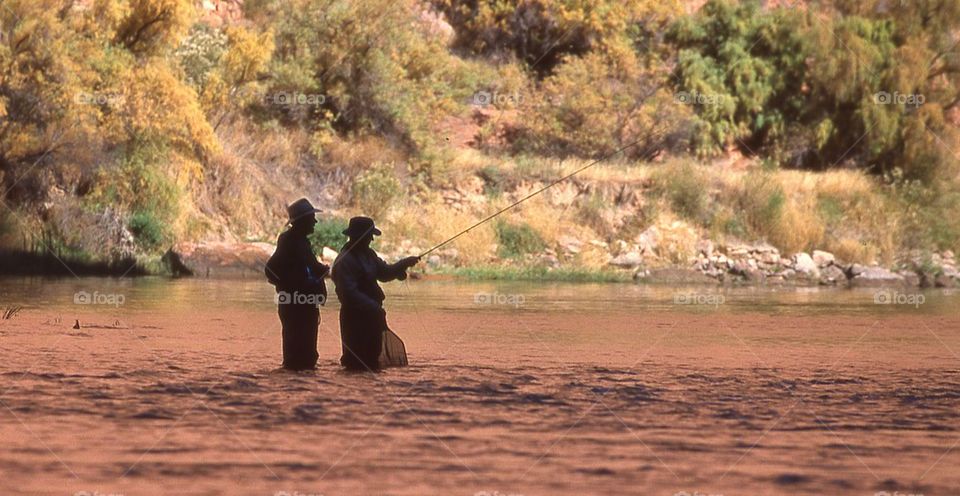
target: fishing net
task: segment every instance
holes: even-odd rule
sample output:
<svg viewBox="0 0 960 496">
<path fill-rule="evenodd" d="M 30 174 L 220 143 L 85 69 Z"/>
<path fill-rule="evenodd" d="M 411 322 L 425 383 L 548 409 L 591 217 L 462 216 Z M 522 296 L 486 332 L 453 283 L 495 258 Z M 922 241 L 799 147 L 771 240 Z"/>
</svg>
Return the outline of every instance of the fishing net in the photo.
<svg viewBox="0 0 960 496">
<path fill-rule="evenodd" d="M 408 366 L 408 362 L 403 341 L 391 330 L 385 327 L 382 343 L 382 348 L 379 360 L 380 368 Z"/>
</svg>

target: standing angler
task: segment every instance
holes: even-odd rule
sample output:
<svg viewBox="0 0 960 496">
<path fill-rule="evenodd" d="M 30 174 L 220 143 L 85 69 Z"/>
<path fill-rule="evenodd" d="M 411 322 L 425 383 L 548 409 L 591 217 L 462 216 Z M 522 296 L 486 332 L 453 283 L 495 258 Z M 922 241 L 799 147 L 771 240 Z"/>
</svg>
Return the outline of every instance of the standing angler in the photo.
<svg viewBox="0 0 960 496">
<path fill-rule="evenodd" d="M 349 238 L 333 264 L 333 277 L 336 287 L 336 293 L 341 303 L 340 320 L 342 347 L 341 365 L 352 370 L 378 370 L 380 366 L 379 359 L 387 326 L 383 303 L 385 296 L 378 283 L 406 279 L 406 271 L 421 259 L 415 256 L 405 258 L 394 264 L 388 264 L 369 246 L 374 236 L 382 233 L 375 226 L 373 220 L 367 217 L 352 217 L 344 233 Z"/>
<path fill-rule="evenodd" d="M 287 207 L 289 228 L 279 236 L 276 250 L 267 263 L 265 270 L 267 278 L 276 287 L 279 319 L 282 325 L 282 341 L 283 367 L 292 370 L 314 369 L 318 360 L 317 337 L 320 318 L 318 306 L 324 304 L 327 294 L 324 280 L 330 268 L 317 260 L 308 238 L 317 222 L 315 215 L 319 211 L 305 197 Z"/>
</svg>

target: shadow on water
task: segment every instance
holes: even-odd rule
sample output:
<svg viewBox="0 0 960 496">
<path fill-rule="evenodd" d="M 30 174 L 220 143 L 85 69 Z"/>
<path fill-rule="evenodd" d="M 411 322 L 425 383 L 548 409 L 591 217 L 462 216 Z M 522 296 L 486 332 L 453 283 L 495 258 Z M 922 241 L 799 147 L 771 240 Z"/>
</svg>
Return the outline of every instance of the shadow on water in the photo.
<svg viewBox="0 0 960 496">
<path fill-rule="evenodd" d="M 135 259 L 131 257 L 120 258 L 112 260 L 93 260 L 87 257 L 62 253 L 56 254 L 51 251 L 38 251 L 2 249 L 0 253 L 0 275 L 21 276 L 76 277 L 89 276 L 103 276 L 134 277 L 147 275 L 148 271 Z"/>
</svg>

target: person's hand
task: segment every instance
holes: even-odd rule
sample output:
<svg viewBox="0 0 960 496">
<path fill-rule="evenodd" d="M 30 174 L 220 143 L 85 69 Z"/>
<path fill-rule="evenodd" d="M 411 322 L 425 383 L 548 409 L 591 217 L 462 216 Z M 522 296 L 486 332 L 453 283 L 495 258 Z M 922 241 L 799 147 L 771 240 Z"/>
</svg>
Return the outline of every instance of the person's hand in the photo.
<svg viewBox="0 0 960 496">
<path fill-rule="evenodd" d="M 406 269 L 411 267 L 415 265 L 420 261 L 420 257 L 416 256 L 411 256 L 400 260 L 397 264 Z"/>
</svg>

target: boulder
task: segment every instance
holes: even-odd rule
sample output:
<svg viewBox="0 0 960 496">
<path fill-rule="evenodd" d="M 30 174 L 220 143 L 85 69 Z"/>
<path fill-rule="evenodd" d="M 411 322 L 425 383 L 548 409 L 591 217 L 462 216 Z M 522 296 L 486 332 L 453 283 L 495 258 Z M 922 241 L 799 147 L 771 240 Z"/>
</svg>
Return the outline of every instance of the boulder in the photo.
<svg viewBox="0 0 960 496">
<path fill-rule="evenodd" d="M 749 247 L 749 251 L 752 253 L 762 255 L 776 255 L 779 257 L 780 253 L 778 249 L 768 244 L 762 243 Z"/>
<path fill-rule="evenodd" d="M 868 267 L 856 263 L 852 263 L 845 268 L 845 272 L 849 280 L 865 272 Z"/>
<path fill-rule="evenodd" d="M 651 226 L 637 236 L 635 240 L 640 249 L 641 253 L 651 253 L 655 252 L 659 245 L 662 236 L 659 230 L 656 226 Z"/>
<path fill-rule="evenodd" d="M 733 265 L 729 270 L 730 273 L 736 275 L 746 277 L 748 270 L 751 270 L 751 267 L 746 263 L 742 261 L 736 261 Z"/>
<path fill-rule="evenodd" d="M 580 240 L 571 236 L 566 235 L 562 235 L 558 237 L 558 244 L 561 249 L 568 253 L 573 254 L 577 254 L 581 252 L 583 244 Z"/>
<path fill-rule="evenodd" d="M 635 281 L 639 282 L 671 284 L 708 284 L 717 285 L 717 280 L 709 277 L 697 271 L 688 269 L 676 268 L 661 268 L 657 269 L 642 269 L 636 272 L 634 276 Z"/>
<path fill-rule="evenodd" d="M 819 268 L 810 255 L 804 252 L 794 254 L 792 267 L 799 274 L 801 274 L 813 279 L 818 279 L 820 275 Z"/>
<path fill-rule="evenodd" d="M 751 247 L 744 245 L 732 245 L 728 246 L 726 251 L 728 256 L 732 258 L 739 258 L 747 256 L 751 252 Z"/>
<path fill-rule="evenodd" d="M 820 284 L 827 285 L 845 284 L 847 282 L 847 278 L 845 272 L 835 265 L 826 265 L 820 272 Z"/>
<path fill-rule="evenodd" d="M 638 252 L 636 250 L 616 256 L 607 263 L 614 266 L 624 268 L 634 268 L 642 264 L 644 257 Z"/>
<path fill-rule="evenodd" d="M 247 243 L 205 242 L 201 243 L 181 242 L 170 248 L 162 259 L 168 270 L 176 276 L 227 277 L 255 277 L 264 278 L 264 266 L 276 247 L 266 243 Z"/>
<path fill-rule="evenodd" d="M 769 265 L 776 265 L 780 263 L 780 257 L 779 253 L 771 253 L 761 253 L 758 257 L 760 262 Z"/>
<path fill-rule="evenodd" d="M 765 282 L 766 276 L 762 271 L 755 268 L 749 268 L 745 271 L 744 275 L 747 281 L 754 284 L 760 284 Z"/>
<path fill-rule="evenodd" d="M 908 270 L 903 270 L 897 273 L 904 278 L 904 282 L 906 286 L 916 287 L 921 286 L 921 278 L 916 272 Z"/>
<path fill-rule="evenodd" d="M 440 266 L 442 261 L 441 257 L 437 254 L 432 254 L 428 257 L 427 262 L 428 266 L 432 268 L 436 268 Z"/>
<path fill-rule="evenodd" d="M 940 274 L 934 279 L 934 283 L 935 287 L 942 288 L 952 288 L 956 286 L 956 279 L 950 277 L 945 274 Z"/>
<path fill-rule="evenodd" d="M 868 267 L 858 266 L 863 269 L 856 272 L 848 272 L 856 274 L 850 280 L 851 285 L 855 287 L 872 287 L 887 286 L 904 285 L 905 281 L 904 277 L 881 267 Z"/>
<path fill-rule="evenodd" d="M 835 256 L 831 253 L 819 250 L 813 250 L 812 258 L 817 267 L 822 268 L 832 265 L 835 261 Z"/>
</svg>

